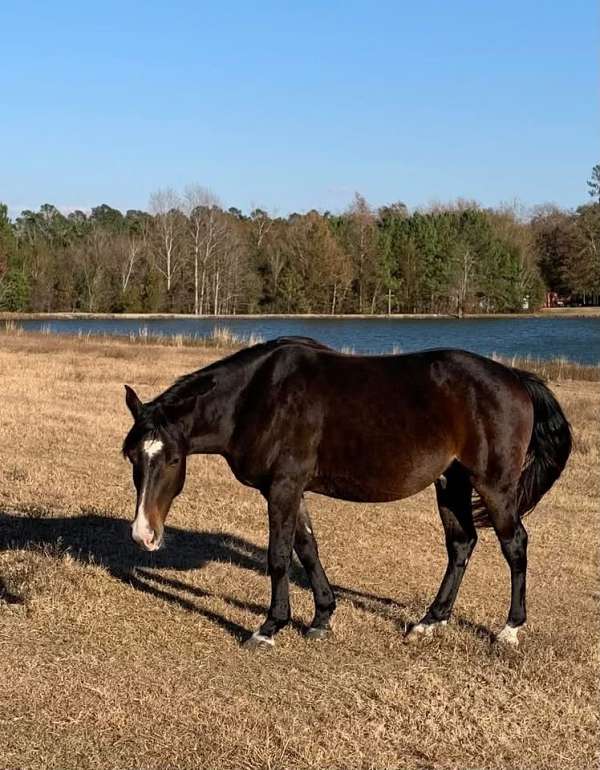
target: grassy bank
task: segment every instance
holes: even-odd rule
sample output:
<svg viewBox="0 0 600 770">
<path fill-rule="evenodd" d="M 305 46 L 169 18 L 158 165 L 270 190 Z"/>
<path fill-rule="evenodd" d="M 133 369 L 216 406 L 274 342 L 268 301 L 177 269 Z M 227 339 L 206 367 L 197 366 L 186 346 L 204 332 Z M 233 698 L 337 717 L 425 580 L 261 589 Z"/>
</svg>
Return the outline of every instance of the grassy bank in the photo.
<svg viewBox="0 0 600 770">
<path fill-rule="evenodd" d="M 120 456 L 121 441 L 131 422 L 123 400 L 123 382 L 134 384 L 144 399 L 154 396 L 181 374 L 214 360 L 215 349 L 9 333 L 0 336 L 2 415 L 0 422 L 0 662 L 0 766 L 8 768 L 83 770 L 106 768 L 272 768 L 462 768 L 579 770 L 593 765 L 598 735 L 598 509 L 600 434 L 597 418 L 600 398 L 596 384 L 564 380 L 552 385 L 575 429 L 575 452 L 562 480 L 526 521 L 530 536 L 529 624 L 518 652 L 491 646 L 489 633 L 502 627 L 508 604 L 508 572 L 493 533 L 483 530 L 459 596 L 453 621 L 441 636 L 419 647 L 401 643 L 405 624 L 419 617 L 437 589 L 445 564 L 445 547 L 431 489 L 405 501 L 383 505 L 357 505 L 309 495 L 323 562 L 340 598 L 333 639 L 320 645 L 305 642 L 300 630 L 311 618 L 311 597 L 298 570 L 292 576 L 293 621 L 271 653 L 248 654 L 239 643 L 261 620 L 269 599 L 265 549 L 267 532 L 265 505 L 259 494 L 237 483 L 220 457 L 191 457 L 186 488 L 173 507 L 165 551 L 145 556 L 128 543 L 128 523 L 134 507 L 130 467 Z"/>
<path fill-rule="evenodd" d="M 79 331 L 77 335 L 67 335 L 66 339 L 78 342 L 109 345 L 137 344 L 155 346 L 187 347 L 230 350 L 263 342 L 262 336 L 253 333 L 247 336 L 237 335 L 227 328 L 217 327 L 206 335 L 173 334 L 151 333 L 145 328 L 127 335 L 100 334 L 96 333 Z M 25 331 L 15 320 L 9 320 L 0 326 L 0 335 L 15 336 L 25 336 L 33 338 L 58 337 L 59 335 L 51 331 L 50 326 L 45 326 L 41 331 L 31 332 Z"/>
</svg>

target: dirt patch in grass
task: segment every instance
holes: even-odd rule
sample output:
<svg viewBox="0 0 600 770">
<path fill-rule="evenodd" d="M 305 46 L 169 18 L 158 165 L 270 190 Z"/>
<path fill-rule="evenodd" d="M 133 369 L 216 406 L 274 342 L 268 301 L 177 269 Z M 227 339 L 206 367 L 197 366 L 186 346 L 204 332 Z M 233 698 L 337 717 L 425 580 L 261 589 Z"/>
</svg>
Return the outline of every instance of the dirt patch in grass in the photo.
<svg viewBox="0 0 600 770">
<path fill-rule="evenodd" d="M 181 374 L 210 362 L 216 353 L 200 349 L 7 335 L 0 337 L 2 400 L 0 435 L 0 762 L 1 768 L 179 768 L 586 768 L 594 765 L 597 736 L 598 586 L 599 392 L 593 383 L 565 381 L 553 386 L 575 429 L 575 452 L 562 480 L 525 522 L 529 532 L 529 624 L 519 651 L 500 649 L 490 643 L 491 634 L 502 627 L 508 607 L 509 575 L 493 533 L 483 531 L 458 599 L 453 624 L 430 642 L 415 647 L 402 644 L 404 625 L 418 618 L 436 591 L 446 563 L 443 537 L 431 491 L 388 505 L 355 505 L 309 495 L 324 565 L 340 597 L 333 640 L 318 644 L 305 642 L 300 631 L 311 619 L 312 601 L 299 566 L 292 573 L 293 626 L 281 633 L 274 651 L 250 655 L 239 644 L 259 624 L 269 601 L 265 550 L 267 534 L 265 507 L 259 494 L 238 484 L 220 457 L 191 457 L 186 487 L 169 516 L 166 548 L 156 555 L 143 555 L 130 544 L 128 530 L 134 502 L 129 467 L 119 452 L 130 419 L 123 400 L 123 382 L 133 383 L 144 398 L 154 396 Z"/>
</svg>

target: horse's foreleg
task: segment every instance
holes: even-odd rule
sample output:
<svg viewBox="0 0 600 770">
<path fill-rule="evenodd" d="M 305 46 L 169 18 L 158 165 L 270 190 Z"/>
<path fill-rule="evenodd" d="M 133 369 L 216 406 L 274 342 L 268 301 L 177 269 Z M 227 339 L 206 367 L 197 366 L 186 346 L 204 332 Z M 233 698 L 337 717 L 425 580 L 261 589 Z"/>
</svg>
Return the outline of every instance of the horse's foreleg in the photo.
<svg viewBox="0 0 600 770">
<path fill-rule="evenodd" d="M 330 627 L 329 623 L 336 606 L 335 597 L 319 558 L 317 544 L 309 514 L 303 497 L 300 503 L 296 526 L 294 542 L 294 548 L 299 559 L 305 569 L 310 582 L 313 593 L 315 605 L 315 616 L 306 634 L 307 638 L 321 639 L 328 635 Z"/>
<path fill-rule="evenodd" d="M 245 644 L 246 647 L 269 646 L 274 645 L 274 635 L 290 621 L 289 585 L 289 568 L 298 512 L 302 493 L 302 488 L 289 479 L 281 479 L 273 482 L 267 496 L 268 502 L 269 528 L 268 565 L 271 582 L 271 603 L 266 620 Z"/>
<path fill-rule="evenodd" d="M 472 488 L 465 471 L 459 465 L 453 465 L 435 485 L 438 507 L 444 528 L 448 558 L 448 565 L 436 597 L 425 615 L 418 624 L 412 627 L 406 637 L 407 641 L 416 640 L 424 635 L 430 635 L 436 625 L 445 625 L 449 618 L 469 559 L 477 540 L 476 532 L 473 523 L 471 497 Z"/>
</svg>

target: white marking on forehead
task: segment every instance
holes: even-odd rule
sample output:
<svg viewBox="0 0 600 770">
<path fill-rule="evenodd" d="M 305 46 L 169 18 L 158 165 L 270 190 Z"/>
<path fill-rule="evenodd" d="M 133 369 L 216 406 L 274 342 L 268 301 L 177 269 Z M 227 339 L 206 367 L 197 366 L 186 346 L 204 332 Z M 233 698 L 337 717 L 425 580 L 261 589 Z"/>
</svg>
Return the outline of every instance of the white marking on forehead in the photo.
<svg viewBox="0 0 600 770">
<path fill-rule="evenodd" d="M 157 454 L 162 450 L 164 445 L 162 441 L 158 439 L 150 439 L 144 441 L 143 446 L 143 450 L 146 455 L 150 458 Z"/>
</svg>

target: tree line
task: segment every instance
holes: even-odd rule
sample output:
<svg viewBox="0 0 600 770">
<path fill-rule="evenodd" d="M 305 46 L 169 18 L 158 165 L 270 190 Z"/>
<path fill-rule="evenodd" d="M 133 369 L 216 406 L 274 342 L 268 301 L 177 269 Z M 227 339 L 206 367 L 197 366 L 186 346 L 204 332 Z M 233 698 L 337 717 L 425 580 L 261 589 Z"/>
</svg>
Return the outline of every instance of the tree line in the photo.
<svg viewBox="0 0 600 770">
<path fill-rule="evenodd" d="M 537 207 L 527 218 L 510 208 L 483 208 L 476 203 L 463 201 L 411 211 L 401 202 L 375 209 L 359 194 L 342 214 L 313 211 L 278 218 L 258 208 L 247 215 L 235 208 L 224 209 L 215 196 L 200 186 L 187 187 L 182 193 L 162 189 L 151 196 L 148 211 L 130 210 L 125 213 L 104 204 L 90 210 L 64 214 L 49 203 L 10 220 L 6 206 L 0 203 L 0 311 L 170 312 L 221 315 L 241 313 L 423 313 L 520 312 L 542 306 L 548 290 L 577 304 L 598 304 L 600 292 L 600 166 L 595 167 L 589 184 L 592 201 L 570 212 L 554 206 Z"/>
</svg>

